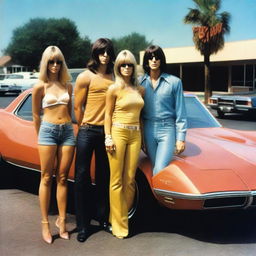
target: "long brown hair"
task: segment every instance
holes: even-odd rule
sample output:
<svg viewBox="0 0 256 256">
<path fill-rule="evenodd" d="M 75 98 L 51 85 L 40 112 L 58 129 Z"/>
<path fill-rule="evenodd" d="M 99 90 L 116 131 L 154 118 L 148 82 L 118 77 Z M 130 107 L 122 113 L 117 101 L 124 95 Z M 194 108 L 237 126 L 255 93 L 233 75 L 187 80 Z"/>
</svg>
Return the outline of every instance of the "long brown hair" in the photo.
<svg viewBox="0 0 256 256">
<path fill-rule="evenodd" d="M 107 63 L 107 68 L 106 72 L 107 74 L 111 74 L 113 72 L 113 68 L 115 59 L 115 54 L 113 44 L 111 40 L 107 38 L 98 38 L 100 39 L 96 40 L 92 47 L 91 57 L 89 61 L 88 60 L 87 68 L 94 73 L 97 73 L 98 68 L 100 64 L 99 58 L 99 54 L 106 52 L 109 55 L 110 59 L 108 65 Z"/>
</svg>

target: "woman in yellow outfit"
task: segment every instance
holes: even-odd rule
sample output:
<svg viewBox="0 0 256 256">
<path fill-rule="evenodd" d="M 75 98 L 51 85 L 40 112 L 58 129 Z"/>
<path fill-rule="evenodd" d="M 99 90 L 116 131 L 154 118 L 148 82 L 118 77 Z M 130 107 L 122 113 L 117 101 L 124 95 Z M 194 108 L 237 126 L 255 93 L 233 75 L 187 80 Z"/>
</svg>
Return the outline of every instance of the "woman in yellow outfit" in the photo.
<svg viewBox="0 0 256 256">
<path fill-rule="evenodd" d="M 114 236 L 121 239 L 127 237 L 129 233 L 128 226 L 128 212 L 132 205 L 135 192 L 135 176 L 139 154 L 141 147 L 140 113 L 144 103 L 142 96 L 144 91 L 142 87 L 138 84 L 137 77 L 137 64 L 134 56 L 129 50 L 123 50 L 117 56 L 114 67 L 114 71 L 116 79 L 114 84 L 110 86 L 106 94 L 105 131 L 105 143 L 110 165 L 110 216 L 109 220 L 112 226 L 112 232 Z"/>
</svg>

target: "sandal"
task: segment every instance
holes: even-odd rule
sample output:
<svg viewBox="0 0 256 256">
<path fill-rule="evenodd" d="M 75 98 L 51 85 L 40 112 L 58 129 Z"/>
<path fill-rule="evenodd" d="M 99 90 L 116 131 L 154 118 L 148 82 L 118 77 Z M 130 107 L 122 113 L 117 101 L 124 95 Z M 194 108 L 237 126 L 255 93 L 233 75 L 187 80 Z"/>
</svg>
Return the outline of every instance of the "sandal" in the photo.
<svg viewBox="0 0 256 256">
<path fill-rule="evenodd" d="M 62 239 L 69 240 L 69 233 L 66 231 L 65 226 L 65 219 L 66 218 L 62 217 L 59 216 L 56 220 L 55 224 L 56 226 L 59 230 L 59 235 Z"/>
</svg>

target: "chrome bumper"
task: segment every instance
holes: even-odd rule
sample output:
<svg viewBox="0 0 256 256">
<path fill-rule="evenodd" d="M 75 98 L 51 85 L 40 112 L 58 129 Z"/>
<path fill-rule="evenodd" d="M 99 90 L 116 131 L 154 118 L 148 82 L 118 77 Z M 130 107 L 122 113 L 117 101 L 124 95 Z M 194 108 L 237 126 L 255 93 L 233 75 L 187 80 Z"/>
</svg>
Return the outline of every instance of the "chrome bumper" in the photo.
<svg viewBox="0 0 256 256">
<path fill-rule="evenodd" d="M 174 202 L 176 198 L 177 199 L 188 200 L 197 200 L 204 201 L 203 209 L 207 209 L 228 208 L 247 208 L 251 206 L 256 206 L 256 191 L 234 191 L 220 192 L 216 192 L 201 194 L 194 194 L 182 193 L 164 190 L 158 189 L 154 189 L 155 194 L 158 196 L 163 197 L 165 201 L 170 201 Z"/>
</svg>

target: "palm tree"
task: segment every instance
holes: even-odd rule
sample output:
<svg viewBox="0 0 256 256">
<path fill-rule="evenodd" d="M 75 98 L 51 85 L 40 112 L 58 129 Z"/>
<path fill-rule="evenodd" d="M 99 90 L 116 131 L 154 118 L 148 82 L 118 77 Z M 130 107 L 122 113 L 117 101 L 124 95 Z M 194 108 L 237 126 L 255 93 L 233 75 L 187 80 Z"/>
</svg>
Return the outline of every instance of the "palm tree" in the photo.
<svg viewBox="0 0 256 256">
<path fill-rule="evenodd" d="M 184 23 L 198 25 L 198 27 L 193 27 L 193 40 L 195 44 L 196 49 L 204 56 L 204 67 L 205 83 L 204 81 L 205 89 L 205 103 L 208 103 L 209 97 L 211 96 L 212 92 L 210 84 L 210 54 L 216 53 L 224 47 L 224 34 L 229 33 L 230 31 L 229 23 L 231 15 L 227 12 L 218 13 L 221 6 L 221 0 L 192 0 L 196 5 L 196 9 L 189 8 L 189 12 L 184 19 Z"/>
</svg>

